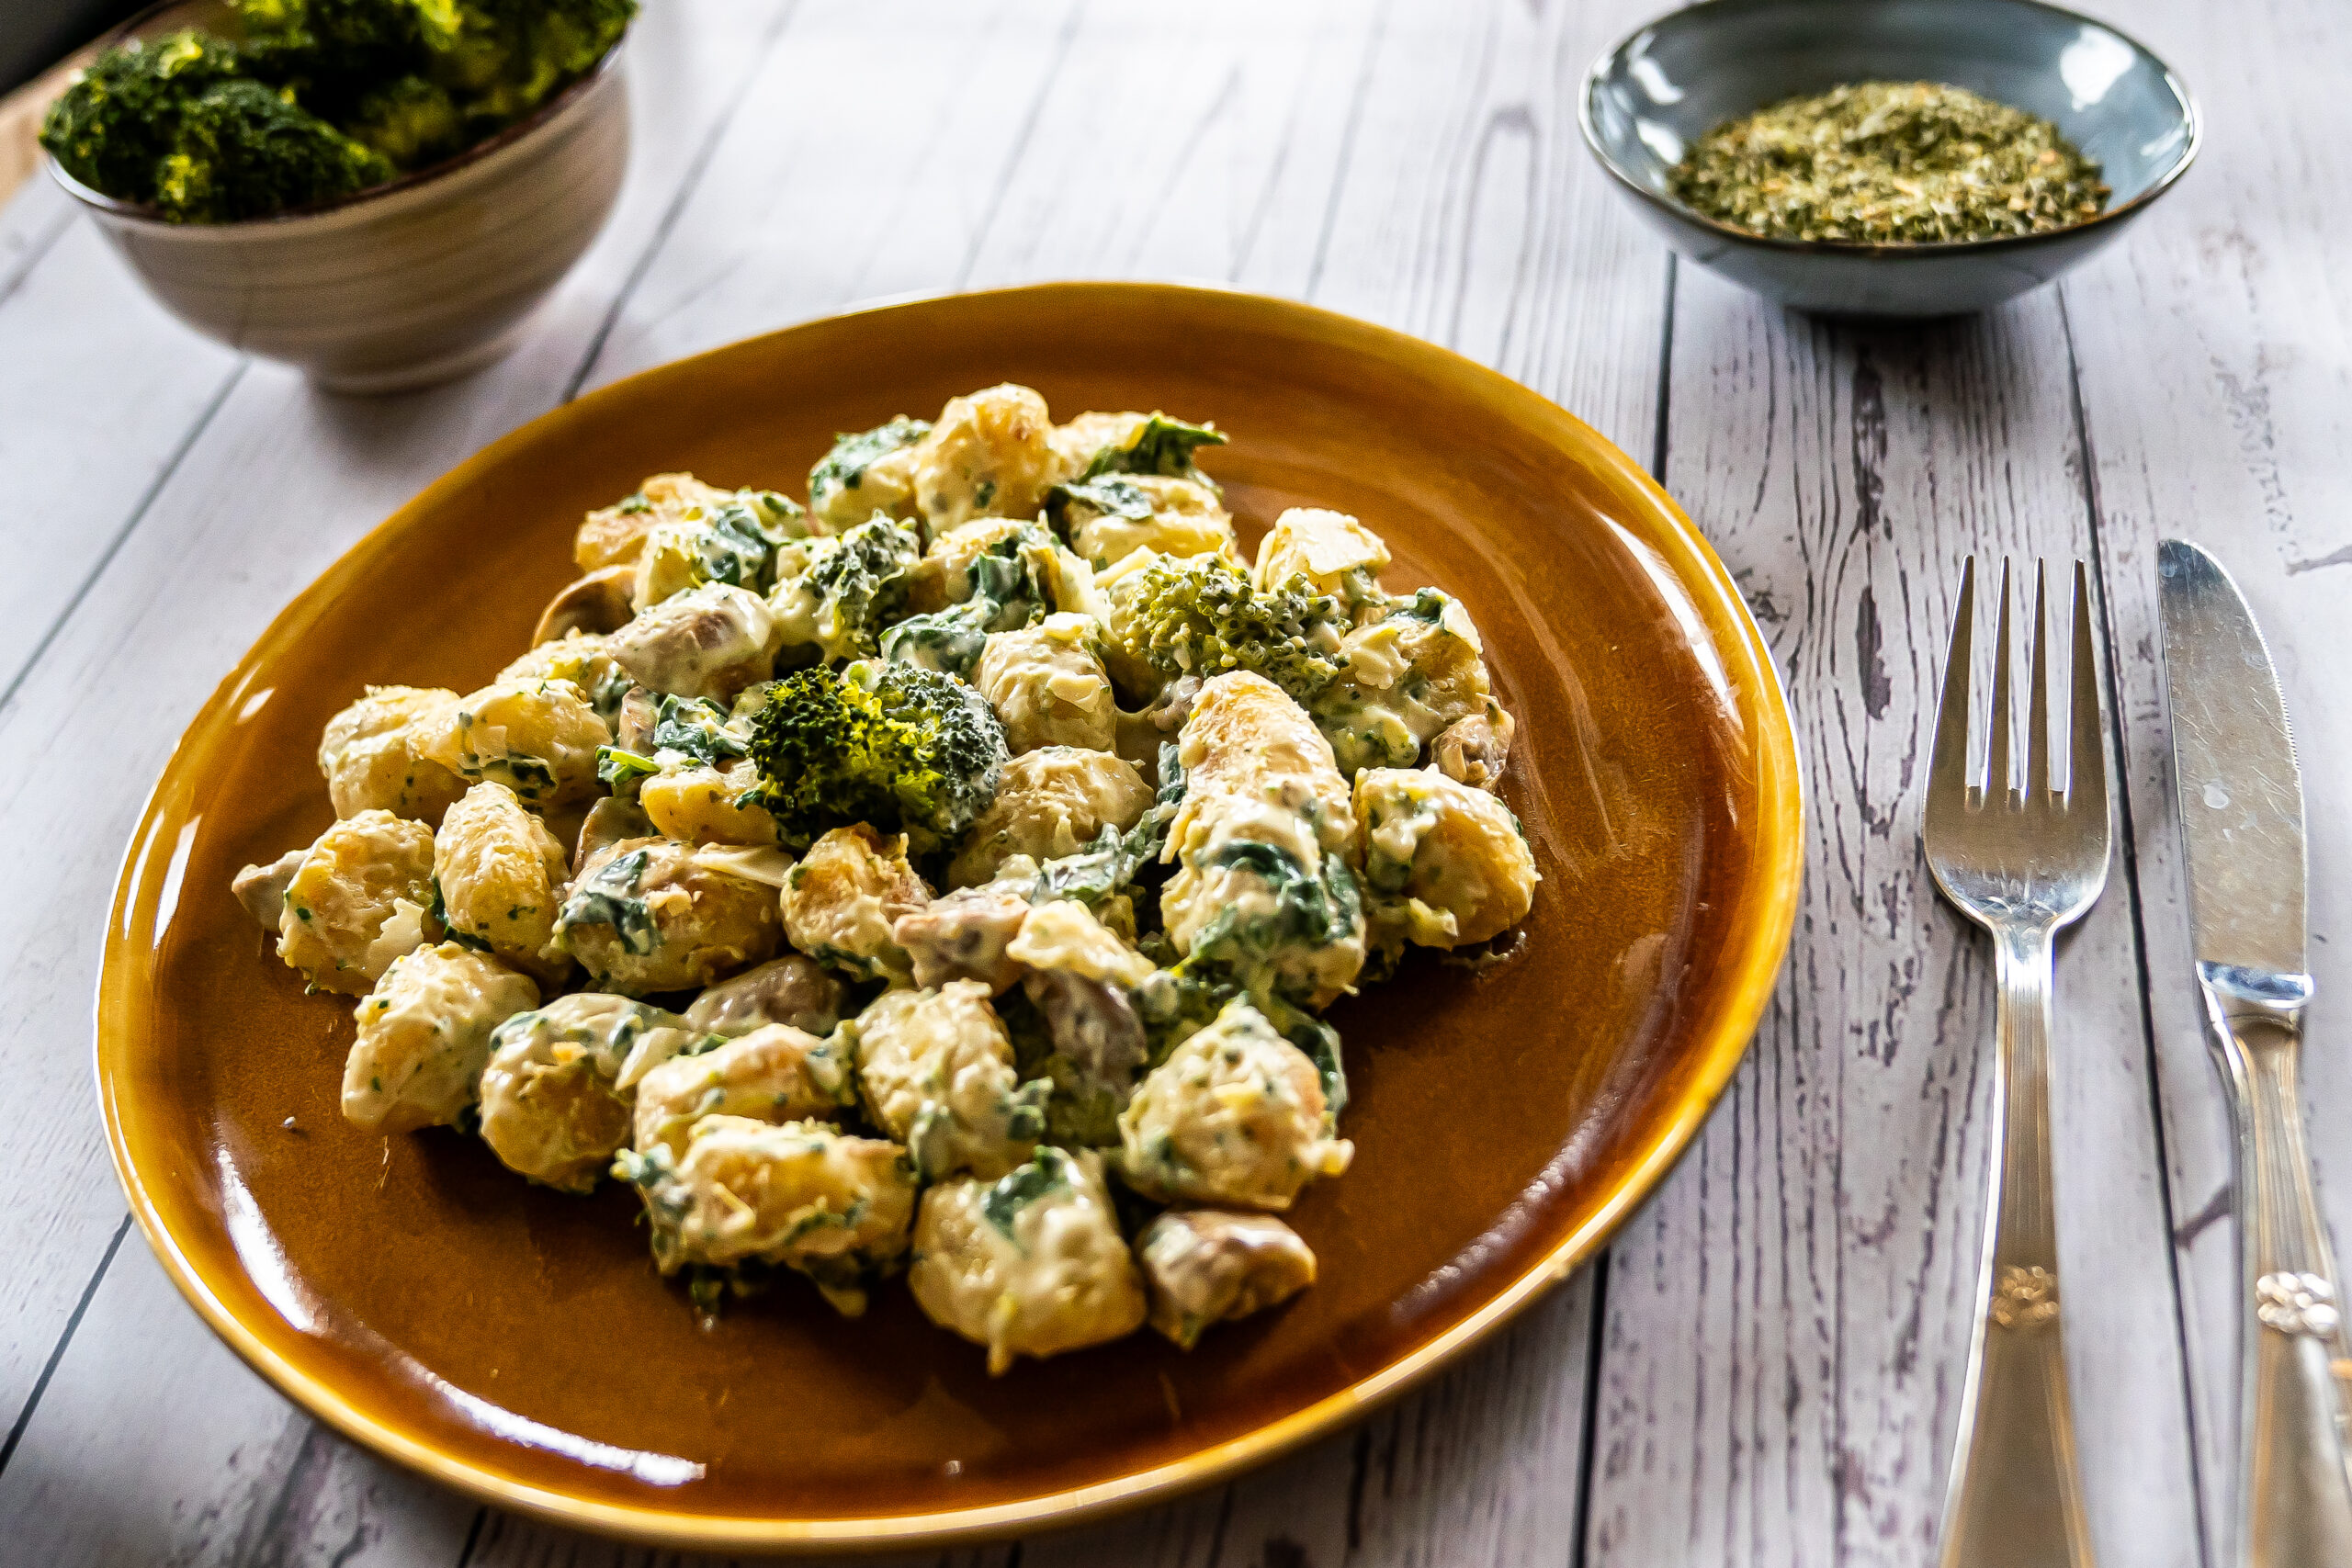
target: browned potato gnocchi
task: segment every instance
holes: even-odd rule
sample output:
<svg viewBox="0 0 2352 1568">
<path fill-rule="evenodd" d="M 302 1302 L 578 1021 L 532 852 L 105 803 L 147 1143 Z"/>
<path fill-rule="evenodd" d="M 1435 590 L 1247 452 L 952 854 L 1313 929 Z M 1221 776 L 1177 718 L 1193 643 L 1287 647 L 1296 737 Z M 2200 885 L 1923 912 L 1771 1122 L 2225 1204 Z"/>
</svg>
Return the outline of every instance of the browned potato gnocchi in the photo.
<svg viewBox="0 0 2352 1568">
<path fill-rule="evenodd" d="M 465 790 L 465 781 L 448 768 L 422 755 L 418 743 L 426 721 L 458 700 L 454 691 L 377 685 L 331 720 L 322 735 L 318 758 L 337 816 L 346 818 L 377 809 L 433 825 Z"/>
<path fill-rule="evenodd" d="M 708 1116 L 726 1115 L 775 1123 L 836 1118 L 857 1100 L 853 1067 L 847 1049 L 788 1024 L 767 1024 L 737 1037 L 677 1055 L 649 1070 L 635 1088 L 633 1146 L 642 1155 L 659 1146 L 681 1155 L 694 1123 Z"/>
<path fill-rule="evenodd" d="M 966 1170 L 991 1179 L 1027 1159 L 1043 1130 L 1043 1086 L 1029 1091 L 1018 1083 L 1010 1038 L 989 1003 L 989 987 L 975 980 L 953 980 L 935 989 L 885 991 L 844 1031 L 855 1051 L 860 1092 L 872 1121 L 905 1146 L 918 1176 L 929 1181 Z"/>
<path fill-rule="evenodd" d="M 1317 1067 L 1244 998 L 1227 1004 L 1214 1023 L 1192 1035 L 1146 1077 L 1120 1118 L 1119 1169 L 1129 1186 L 1156 1200 L 1280 1211 L 1287 1208 L 1308 1180 L 1342 1174 L 1353 1156 L 1352 1144 L 1327 1135 L 1326 1100 Z"/>
<path fill-rule="evenodd" d="M 338 821 L 317 839 L 295 870 L 280 896 L 278 957 L 304 975 L 313 988 L 360 995 L 369 990 L 397 957 L 425 942 L 433 900 L 434 833 L 424 825 L 374 808 Z"/>
<path fill-rule="evenodd" d="M 629 997 L 701 987 L 771 957 L 780 937 L 775 895 L 762 884 L 709 868 L 690 847 L 664 839 L 616 843 L 582 869 L 557 918 L 556 939 L 604 988 Z"/>
<path fill-rule="evenodd" d="M 930 1320 L 987 1348 L 990 1373 L 1001 1375 L 1019 1356 L 1043 1358 L 1121 1337 L 1141 1325 L 1148 1309 L 1138 1272 L 1119 1231 L 1096 1154 L 1045 1148 L 1030 1163 L 991 1183 L 969 1177 L 933 1187 L 923 1194 L 909 1283 Z"/>
<path fill-rule="evenodd" d="M 563 847 L 540 819 L 526 810 L 514 792 L 502 784 L 485 780 L 451 807 L 434 842 L 434 877 L 440 894 L 443 919 L 453 934 L 476 940 L 510 964 L 548 984 L 559 981 L 571 971 L 571 958 L 555 942 L 555 928 L 569 872 Z"/>
<path fill-rule="evenodd" d="M 596 751 L 611 742 L 611 732 L 577 684 L 558 679 L 500 682 L 460 698 L 421 720 L 420 752 L 426 759 L 469 781 L 490 779 L 506 785 L 523 803 L 539 810 L 588 799 L 597 793 Z"/>
<path fill-rule="evenodd" d="M 1091 843 L 1106 825 L 1123 831 L 1135 826 L 1152 801 L 1153 791 L 1133 763 L 1107 752 L 1051 745 L 1012 758 L 995 799 L 966 833 L 949 866 L 946 880 L 951 887 L 973 886 L 991 880 L 1004 862 L 1019 854 L 1042 862 L 1075 854 Z"/>
<path fill-rule="evenodd" d="M 481 1131 L 484 1140 L 511 1170 L 561 1190 L 590 1191 L 630 1134 L 632 1100 L 642 1079 L 689 1043 L 678 1017 L 618 996 L 578 992 L 506 1019 L 492 1031 L 490 1055 L 480 1082 Z"/>
<path fill-rule="evenodd" d="M 781 897 L 785 928 L 794 948 L 853 977 L 904 979 L 911 974 L 910 961 L 891 935 L 896 920 L 929 902 L 929 892 L 908 862 L 906 836 L 886 837 L 862 824 L 832 830 L 818 840 L 790 874 Z"/>
<path fill-rule="evenodd" d="M 345 1061 L 341 1104 L 344 1117 L 363 1131 L 390 1134 L 455 1123 L 475 1101 L 496 1026 L 540 999 L 536 984 L 490 956 L 448 942 L 397 957 L 354 1010 L 358 1033 Z"/>
<path fill-rule="evenodd" d="M 693 1123 L 684 1151 L 673 1159 L 663 1150 L 630 1162 L 627 1168 L 643 1191 L 656 1262 L 665 1275 L 689 1265 L 726 1269 L 750 1261 L 787 1268 L 808 1276 L 843 1315 L 859 1315 L 867 1303 L 863 1282 L 871 1272 L 896 1265 L 907 1251 L 916 1204 L 916 1183 L 898 1145 L 843 1133 L 823 1122 L 803 1121 L 774 1125 L 746 1117 L 714 1114 Z"/>
</svg>

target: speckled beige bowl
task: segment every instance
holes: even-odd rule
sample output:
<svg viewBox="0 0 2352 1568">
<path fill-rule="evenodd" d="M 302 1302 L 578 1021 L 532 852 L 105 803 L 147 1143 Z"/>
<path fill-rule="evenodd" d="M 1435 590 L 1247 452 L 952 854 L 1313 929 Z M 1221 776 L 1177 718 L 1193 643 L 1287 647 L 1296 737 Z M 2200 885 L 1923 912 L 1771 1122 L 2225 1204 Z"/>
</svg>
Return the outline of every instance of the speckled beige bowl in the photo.
<svg viewBox="0 0 2352 1568">
<path fill-rule="evenodd" d="M 611 212 L 628 162 L 629 114 L 620 63 L 624 44 L 531 117 L 445 162 L 336 203 L 295 213 L 216 225 L 177 224 L 85 187 L 51 160 L 51 175 L 90 209 L 104 233 L 161 303 L 189 326 L 228 346 L 300 367 L 320 385 L 337 391 L 382 394 L 445 381 L 490 363 L 512 347 L 520 322 L 585 251 Z M 179 0 L 142 14 L 117 38 L 151 37 L 188 27 L 225 32 L 225 7 L 213 0 Z"/>
</svg>

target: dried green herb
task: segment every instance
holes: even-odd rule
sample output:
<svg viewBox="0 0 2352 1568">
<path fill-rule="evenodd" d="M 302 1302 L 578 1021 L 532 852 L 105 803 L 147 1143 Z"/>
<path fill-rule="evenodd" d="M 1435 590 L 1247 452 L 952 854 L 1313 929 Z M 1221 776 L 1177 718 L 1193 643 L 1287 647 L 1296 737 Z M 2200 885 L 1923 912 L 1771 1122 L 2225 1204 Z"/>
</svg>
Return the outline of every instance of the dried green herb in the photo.
<svg viewBox="0 0 2352 1568">
<path fill-rule="evenodd" d="M 1953 85 L 1877 82 L 1839 86 L 1826 93 L 1787 100 L 1715 128 L 1694 145 L 1668 176 L 1673 195 L 1707 217 L 1769 237 L 1882 243 L 1960 242 L 2047 231 L 2077 223 L 2100 212 L 2109 193 L 2098 168 L 2045 120 Z"/>
</svg>

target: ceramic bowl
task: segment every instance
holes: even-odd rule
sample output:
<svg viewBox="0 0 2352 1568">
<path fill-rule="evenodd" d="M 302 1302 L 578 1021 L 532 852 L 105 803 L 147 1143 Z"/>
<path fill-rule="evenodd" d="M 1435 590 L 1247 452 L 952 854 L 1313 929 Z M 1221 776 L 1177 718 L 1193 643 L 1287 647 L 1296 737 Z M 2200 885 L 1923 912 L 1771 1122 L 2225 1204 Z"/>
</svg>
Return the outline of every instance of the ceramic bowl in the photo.
<svg viewBox="0 0 2352 1568">
<path fill-rule="evenodd" d="M 2199 116 L 2187 88 L 2154 54 L 2112 28 L 2037 0 L 1706 0 L 1646 25 L 1599 59 L 1587 74 L 1579 114 L 1587 142 L 1645 220 L 1679 253 L 1768 297 L 1809 312 L 1871 317 L 1934 317 L 1982 310 L 2050 280 L 2111 242 L 2186 172 L 2199 144 Z M 1701 215 L 1671 196 L 1668 175 L 1690 144 L 1719 124 L 1777 101 L 1867 79 L 1953 84 L 2049 119 L 2101 167 L 2113 194 L 2099 216 L 2049 233 L 1962 243 L 1889 245 L 1762 238 Z"/>
<path fill-rule="evenodd" d="M 100 1099 L 132 1208 L 181 1290 L 232 1346 L 292 1397 L 356 1440 L 499 1504 L 644 1539 L 733 1551 L 918 1544 L 1055 1524 L 1213 1481 L 1351 1420 L 1463 1352 L 1588 1258 L 1685 1148 L 1736 1064 L 1778 978 L 1798 895 L 1801 831 L 1795 746 L 1770 653 L 1722 562 L 1637 463 L 1528 389 L 1435 346 L 1303 305 L 1210 288 L 1071 283 L 898 304 L 795 327 L 614 383 L 523 427 L 430 487 L 306 590 L 230 674 L 180 743 L 136 831 L 109 922 L 98 1012 Z M 1250 544 L 1288 506 L 1336 506 L 1372 521 L 1395 550 L 1390 589 L 1439 584 L 1475 611 L 1501 698 L 1521 720 L 1504 785 L 1544 875 L 1517 954 L 1480 974 L 1418 955 L 1401 976 L 1331 1010 L 1346 1048 L 1354 1165 L 1307 1190 L 1287 1216 L 1321 1260 L 1317 1283 L 1276 1311 L 1219 1328 L 1188 1354 L 1148 1333 L 989 1377 L 979 1349 L 928 1324 L 900 1282 L 847 1320 L 801 1287 L 732 1305 L 710 1330 L 651 1266 L 634 1194 L 610 1182 L 586 1199 L 530 1186 L 455 1133 L 371 1137 L 337 1114 L 352 1001 L 304 993 L 228 891 L 237 868 L 311 840 L 332 816 L 314 759 L 321 726 L 371 682 L 478 687 L 526 646 L 541 605 L 571 578 L 577 520 L 660 470 L 792 490 L 841 431 L 861 429 L 1006 378 L 1035 386 L 1057 412 L 1159 407 L 1216 420 L 1232 439 L 1205 458 Z"/>
<path fill-rule="evenodd" d="M 220 224 L 172 224 L 147 208 L 115 200 L 84 186 L 50 159 L 51 175 L 84 205 L 151 293 L 181 321 L 232 348 L 298 366 L 322 386 L 343 392 L 384 393 L 430 385 L 480 368 L 511 348 L 521 321 L 586 250 L 611 212 L 626 171 L 629 141 L 629 107 L 617 45 L 600 64 L 525 119 L 447 161 L 337 202 L 299 212 Z M 110 42 L 191 28 L 233 36 L 231 15 L 218 0 L 176 0 L 141 15 Z"/>
</svg>

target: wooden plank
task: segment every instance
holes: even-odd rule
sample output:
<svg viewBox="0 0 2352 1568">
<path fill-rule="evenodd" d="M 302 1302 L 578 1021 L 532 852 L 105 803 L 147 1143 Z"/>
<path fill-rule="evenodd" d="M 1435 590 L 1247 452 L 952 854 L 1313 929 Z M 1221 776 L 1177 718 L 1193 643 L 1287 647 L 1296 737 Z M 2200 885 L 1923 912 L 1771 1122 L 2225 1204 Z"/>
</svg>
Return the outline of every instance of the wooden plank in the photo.
<svg viewBox="0 0 2352 1568">
<path fill-rule="evenodd" d="M 405 399 L 360 403 L 317 395 L 288 372 L 260 366 L 243 374 L 151 505 L 131 495 L 103 527 L 130 533 L 43 649 L 37 668 L 0 707 L 0 732 L 22 746 L 28 763 L 0 786 L 0 817 L 45 849 L 41 905 L 2 914 L 13 1007 L 0 1025 L 0 1053 L 13 1092 L 0 1111 L 0 1135 L 45 1174 L 0 1223 L 0 1247 L 28 1263 L 0 1279 L 0 1409 L 23 1433 L 0 1483 L 0 1521 L 34 1504 L 17 1462 L 51 1445 L 73 1450 L 95 1411 L 58 1405 L 27 1424 L 28 1398 L 124 1213 L 96 1118 L 57 1114 L 58 1107 L 86 1104 L 88 1002 L 113 874 L 140 803 L 186 718 L 286 600 L 360 534 L 437 472 L 561 396 L 719 116 L 766 51 L 786 6 L 780 0 L 692 18 L 669 6 L 650 10 L 632 47 L 638 167 L 612 225 L 549 306 L 530 346 L 500 367 L 457 386 Z M 155 1417 L 192 1448 L 258 1452 L 220 1404 L 201 1401 Z M 104 422 L 51 433 L 51 465 L 70 474 L 119 448 Z M 140 1329 L 139 1344 L 194 1347 L 208 1337 L 195 1317 L 175 1303 Z M 189 1517 L 224 1501 L 131 1490 L 123 1503 Z M 28 276 L 19 304 L 72 258 L 61 250 Z M 15 328 L 19 311 L 0 315 L 0 335 Z M 62 299 L 85 314 L 104 302 Z M 72 1355 L 56 1364 L 71 1387 Z"/>
<path fill-rule="evenodd" d="M 0 1478 L 0 1516 L 7 1520 L 9 1561 L 47 1565 L 173 1563 L 177 1568 L 242 1568 L 254 1564 L 335 1564 L 342 1568 L 397 1568 L 457 1561 L 476 1509 L 451 1493 L 356 1450 L 303 1416 L 248 1370 L 193 1316 L 140 1236 L 129 1236 L 44 1397 L 38 1426 Z"/>
<path fill-rule="evenodd" d="M 2339 266 L 2352 231 L 2338 197 L 2352 109 L 2309 41 L 2339 13 L 2317 0 L 2282 0 L 2220 14 L 2184 0 L 2105 9 L 2184 70 L 2206 113 L 2210 137 L 2198 168 L 2120 244 L 2064 284 L 2095 486 L 2133 816 L 2136 883 L 2149 970 L 2148 1021 L 2162 1097 L 2202 1484 L 2216 1562 L 2225 1561 L 2235 1483 L 2240 1300 L 2227 1105 L 2204 1045 L 2192 972 L 2155 615 L 2154 547 L 2163 536 L 2184 534 L 2213 548 L 2244 587 L 2275 653 L 2302 762 L 2310 812 L 2311 964 L 2320 997 L 2305 1061 L 2311 1143 L 2340 1258 L 2352 1240 L 2352 1054 L 2342 998 L 2352 992 L 2352 834 L 2344 780 L 2352 776 L 2352 717 L 2341 697 L 2352 644 L 2344 595 L 2352 582 L 2352 296 Z"/>
<path fill-rule="evenodd" d="M 1937 898 L 1917 848 L 1917 806 L 1960 560 L 1966 551 L 2074 557 L 2089 549 L 2058 302 L 2046 293 L 1971 322 L 1877 332 L 1834 328 L 1781 313 L 1690 266 L 1678 273 L 1668 483 L 1715 540 L 1770 636 L 1791 693 L 1809 786 L 1806 883 L 1792 963 L 1752 1054 L 1692 1156 L 1614 1248 L 1600 1394 L 1590 1554 L 1593 1562 L 1917 1562 L 1931 1558 L 1971 1318 L 1988 1145 L 1989 956 L 1982 940 Z M 2062 1273 L 2087 1287 L 2064 1295 L 2082 1464 L 2096 1540 L 2109 1562 L 2194 1563 L 2199 1550 L 2144 1051 L 2129 998 L 2140 981 L 2128 898 L 2099 904 L 2061 955 L 2054 1103 Z"/>
</svg>

